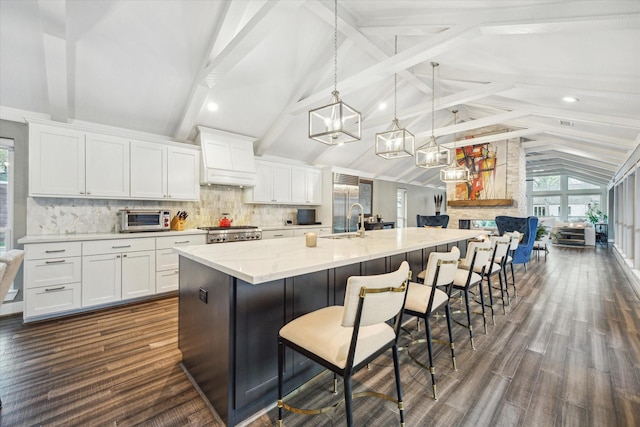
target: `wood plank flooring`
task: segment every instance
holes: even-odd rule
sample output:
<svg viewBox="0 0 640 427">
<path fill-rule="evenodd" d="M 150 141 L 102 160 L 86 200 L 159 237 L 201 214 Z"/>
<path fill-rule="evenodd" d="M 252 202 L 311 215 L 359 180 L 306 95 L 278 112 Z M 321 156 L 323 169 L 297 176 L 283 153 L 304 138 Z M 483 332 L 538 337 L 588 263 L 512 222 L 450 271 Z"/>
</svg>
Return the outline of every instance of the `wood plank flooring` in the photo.
<svg viewBox="0 0 640 427">
<path fill-rule="evenodd" d="M 496 311 L 496 326 L 490 325 L 488 335 L 483 334 L 481 316 L 474 317 L 477 350 L 471 350 L 466 329 L 454 324 L 458 370 L 453 372 L 448 350 L 435 343 L 439 401 L 432 400 L 430 376 L 402 352 L 401 361 L 407 426 L 570 426 L 640 426 L 640 301 L 608 248 L 582 249 L 553 247 L 546 260 L 532 260 L 527 271 L 517 266 L 518 297 L 503 316 L 501 306 Z M 177 297 L 173 297 L 52 321 L 23 325 L 20 317 L 0 317 L 0 396 L 4 404 L 0 416 L 0 426 L 132 426 L 217 426 L 222 424 L 209 410 L 180 369 L 181 354 L 177 347 Z M 386 426 L 398 424 L 397 408 L 390 403 L 369 397 L 355 400 L 356 425 Z M 369 369 L 357 373 L 354 391 L 375 390 L 393 394 L 393 373 L 389 356 L 381 356 Z M 307 407 L 335 400 L 328 391 L 332 378 L 325 374 L 288 400 Z M 335 410 L 314 417 L 285 413 L 285 426 L 344 425 L 344 406 L 339 404 Z M 275 425 L 276 410 L 272 409 L 248 423 L 252 426 Z M 446 339 L 446 328 L 444 321 L 437 321 L 433 335 Z M 427 360 L 426 347 L 411 348 L 423 362 Z M 464 314 L 455 315 L 463 322 Z"/>
</svg>

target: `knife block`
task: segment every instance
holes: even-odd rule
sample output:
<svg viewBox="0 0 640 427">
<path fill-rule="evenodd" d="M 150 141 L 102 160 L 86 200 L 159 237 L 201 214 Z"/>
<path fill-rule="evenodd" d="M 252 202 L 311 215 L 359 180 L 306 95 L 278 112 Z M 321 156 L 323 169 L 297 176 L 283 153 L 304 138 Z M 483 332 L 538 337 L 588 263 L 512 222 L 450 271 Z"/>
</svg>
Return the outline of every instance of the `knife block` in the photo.
<svg viewBox="0 0 640 427">
<path fill-rule="evenodd" d="M 170 229 L 176 231 L 184 231 L 185 229 L 185 220 L 180 219 L 176 216 L 174 216 L 171 221 L 170 224 Z"/>
</svg>

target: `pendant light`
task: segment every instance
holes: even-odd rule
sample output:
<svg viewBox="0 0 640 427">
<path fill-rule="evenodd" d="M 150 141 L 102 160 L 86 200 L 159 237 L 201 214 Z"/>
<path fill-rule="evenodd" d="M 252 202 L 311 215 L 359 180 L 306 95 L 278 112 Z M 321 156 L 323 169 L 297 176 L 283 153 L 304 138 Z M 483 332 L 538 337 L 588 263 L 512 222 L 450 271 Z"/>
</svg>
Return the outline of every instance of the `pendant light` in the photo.
<svg viewBox="0 0 640 427">
<path fill-rule="evenodd" d="M 335 8 L 334 21 L 334 89 L 331 95 L 331 100 L 329 104 L 309 111 L 309 120 L 308 137 L 328 145 L 339 145 L 349 142 L 361 140 L 361 114 L 357 111 L 340 100 L 337 86 L 337 0 L 334 3 Z"/>
<path fill-rule="evenodd" d="M 447 183 L 455 183 L 468 182 L 470 178 L 470 172 L 466 167 L 462 166 L 458 166 L 457 162 L 456 149 L 456 137 L 455 132 L 453 136 L 454 142 L 452 153 L 452 160 L 450 165 L 440 171 L 440 181 Z M 454 116 L 454 125 L 457 124 L 457 114 L 458 110 L 453 110 Z"/>
<path fill-rule="evenodd" d="M 416 150 L 415 153 L 416 166 L 426 168 L 430 168 L 446 166 L 449 162 L 449 150 L 440 148 L 436 141 L 434 134 L 435 99 L 435 69 L 439 64 L 431 61 L 432 69 L 432 134 L 428 142 Z"/>
<path fill-rule="evenodd" d="M 376 140 L 375 151 L 377 155 L 386 159 L 391 159 L 407 157 L 414 155 L 414 135 L 405 129 L 400 127 L 397 117 L 397 72 L 394 76 L 394 118 L 392 121 L 392 126 L 390 130 L 384 132 L 376 133 Z M 397 36 L 395 36 L 395 53 L 397 56 Z"/>
</svg>

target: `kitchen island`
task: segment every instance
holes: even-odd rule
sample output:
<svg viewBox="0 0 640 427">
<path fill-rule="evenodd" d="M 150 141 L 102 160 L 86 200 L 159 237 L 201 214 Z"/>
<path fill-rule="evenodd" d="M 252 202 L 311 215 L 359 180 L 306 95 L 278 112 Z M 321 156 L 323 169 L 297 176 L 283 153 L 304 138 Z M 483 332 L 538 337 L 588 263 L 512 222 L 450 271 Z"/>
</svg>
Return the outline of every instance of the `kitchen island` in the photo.
<svg viewBox="0 0 640 427">
<path fill-rule="evenodd" d="M 414 274 L 425 268 L 429 253 L 433 251 L 446 251 L 456 244 L 464 255 L 467 240 L 480 235 L 482 231 L 424 228 L 405 228 L 368 231 L 364 238 L 346 235 L 319 236 L 317 247 L 305 247 L 305 236 L 270 240 L 240 242 L 229 245 L 211 245 L 175 248 L 180 257 L 179 344 L 183 356 L 183 366 L 215 410 L 228 425 L 235 425 L 260 410 L 275 403 L 277 392 L 277 332 L 284 324 L 306 313 L 323 307 L 343 304 L 346 281 L 352 275 L 380 274 L 397 269 L 404 259 L 408 261 Z M 298 354 L 288 353 L 286 357 L 285 391 L 294 390 L 323 369 Z"/>
</svg>

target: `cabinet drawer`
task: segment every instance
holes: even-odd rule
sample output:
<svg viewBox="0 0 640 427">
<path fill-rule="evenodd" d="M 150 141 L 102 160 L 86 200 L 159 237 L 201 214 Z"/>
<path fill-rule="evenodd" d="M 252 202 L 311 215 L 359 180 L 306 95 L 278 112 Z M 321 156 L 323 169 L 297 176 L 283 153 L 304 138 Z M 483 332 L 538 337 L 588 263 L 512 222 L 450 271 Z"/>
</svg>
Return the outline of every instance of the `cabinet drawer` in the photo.
<svg viewBox="0 0 640 427">
<path fill-rule="evenodd" d="M 160 293 L 172 291 L 179 289 L 179 273 L 178 269 L 172 270 L 160 271 L 156 273 L 156 293 Z"/>
<path fill-rule="evenodd" d="M 54 257 L 58 258 L 65 257 L 72 257 L 81 256 L 81 242 L 62 242 L 58 243 L 49 243 L 31 244 L 25 245 L 25 260 L 50 258 Z"/>
<path fill-rule="evenodd" d="M 291 237 L 295 236 L 293 230 L 268 230 L 262 232 L 262 238 L 265 239 L 271 239 L 278 238 Z"/>
<path fill-rule="evenodd" d="M 156 270 L 159 271 L 171 270 L 173 269 L 178 270 L 179 266 L 179 256 L 171 249 L 156 250 Z"/>
<path fill-rule="evenodd" d="M 125 239 L 103 240 L 83 242 L 83 255 L 89 255 L 108 254 L 128 252 L 136 251 L 155 250 L 155 238 L 139 238 L 137 239 Z"/>
<path fill-rule="evenodd" d="M 25 297 L 26 309 L 25 318 L 62 312 L 79 308 L 81 307 L 81 283 L 66 284 L 48 287 L 35 288 L 26 290 L 26 299 Z"/>
<path fill-rule="evenodd" d="M 206 233 L 201 235 L 195 235 L 173 236 L 160 237 L 156 238 L 156 249 L 168 249 L 173 247 L 182 246 L 195 245 L 206 244 Z"/>
<path fill-rule="evenodd" d="M 30 260 L 25 262 L 25 287 L 26 289 L 43 287 L 75 282 L 80 282 L 81 278 L 81 257 L 72 257 L 70 258 L 54 258 L 39 260 Z"/>
</svg>

